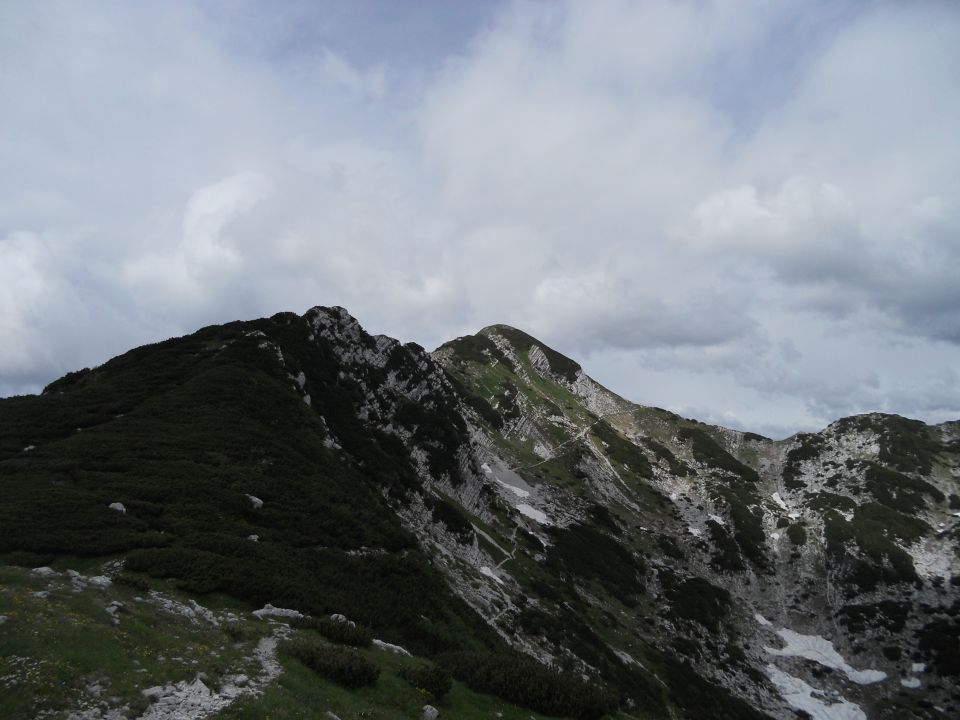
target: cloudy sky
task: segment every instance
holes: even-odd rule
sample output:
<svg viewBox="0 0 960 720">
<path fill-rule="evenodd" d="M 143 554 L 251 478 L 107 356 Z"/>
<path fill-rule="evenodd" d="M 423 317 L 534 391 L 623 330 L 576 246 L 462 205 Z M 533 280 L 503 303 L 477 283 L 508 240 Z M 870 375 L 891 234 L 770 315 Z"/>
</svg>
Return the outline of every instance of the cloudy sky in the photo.
<svg viewBox="0 0 960 720">
<path fill-rule="evenodd" d="M 446 0 L 294 2 L 3 2 L 0 12 L 0 395 L 34 392 L 68 370 L 97 364 L 127 349 L 214 323 L 335 304 L 346 306 L 368 329 L 429 347 L 497 321 L 516 325 L 581 361 L 590 375 L 635 401 L 779 437 L 853 413 L 880 410 L 938 422 L 960 417 L 960 8 L 957 2 L 732 1 L 450 2 Z"/>
</svg>

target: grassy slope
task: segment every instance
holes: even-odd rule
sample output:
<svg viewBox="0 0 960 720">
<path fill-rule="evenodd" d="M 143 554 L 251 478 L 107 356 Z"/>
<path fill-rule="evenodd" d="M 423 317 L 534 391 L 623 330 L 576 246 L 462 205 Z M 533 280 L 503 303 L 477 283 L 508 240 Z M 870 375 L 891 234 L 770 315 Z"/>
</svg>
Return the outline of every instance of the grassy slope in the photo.
<svg viewBox="0 0 960 720">
<path fill-rule="evenodd" d="M 88 587 L 76 593 L 62 576 L 52 583 L 21 568 L 0 565 L 0 614 L 7 618 L 0 633 L 0 718 L 27 720 L 48 712 L 50 717 L 63 717 L 66 712 L 100 707 L 101 700 L 113 707 L 129 706 L 131 716 L 140 714 L 149 703 L 140 693 L 144 688 L 194 679 L 198 673 L 205 673 L 207 686 L 216 688 L 223 675 L 243 672 L 255 678 L 261 667 L 249 657 L 258 640 L 271 633 L 271 624 L 253 617 L 248 606 L 224 596 L 205 598 L 206 607 L 218 613 L 233 612 L 237 620 L 217 626 L 193 621 L 141 600 L 147 591 L 116 584 L 104 589 Z M 396 673 L 403 667 L 424 662 L 375 649 L 360 651 L 380 668 L 380 676 L 373 687 L 350 691 L 316 675 L 282 650 L 278 654 L 285 673 L 259 697 L 244 697 L 214 717 L 225 719 L 324 719 L 328 710 L 344 718 L 417 718 L 423 705 L 431 702 L 448 718 L 494 718 L 499 711 L 506 720 L 547 717 L 484 694 L 474 692 L 457 681 L 448 695 L 439 701 L 411 686 Z M 174 591 L 170 583 L 153 582 L 170 599 L 186 604 L 190 597 Z M 125 603 L 118 625 L 114 625 L 105 609 L 111 600 Z M 103 687 L 102 695 L 93 695 L 86 689 L 97 682 Z M 318 637 L 312 630 L 299 630 L 291 634 Z"/>
</svg>

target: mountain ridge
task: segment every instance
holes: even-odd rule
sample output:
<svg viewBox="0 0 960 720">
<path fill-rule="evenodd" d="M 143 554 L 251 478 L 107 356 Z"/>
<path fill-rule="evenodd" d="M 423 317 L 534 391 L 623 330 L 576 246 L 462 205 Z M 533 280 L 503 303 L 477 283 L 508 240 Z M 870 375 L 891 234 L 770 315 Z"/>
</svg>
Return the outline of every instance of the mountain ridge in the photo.
<svg viewBox="0 0 960 720">
<path fill-rule="evenodd" d="M 37 395 L 0 401 L 0 478 L 10 503 L 0 519 L 11 531 L 0 544 L 3 562 L 37 566 L 67 556 L 116 557 L 137 582 L 166 582 L 190 593 L 224 592 L 247 602 L 280 604 L 318 615 L 343 612 L 424 658 L 469 649 L 472 661 L 459 667 L 463 679 L 489 655 L 511 650 L 588 678 L 607 689 L 623 717 L 841 717 L 938 717 L 960 700 L 948 681 L 957 675 L 958 493 L 960 422 L 934 426 L 882 413 L 843 418 L 820 431 L 775 441 L 631 403 L 592 380 L 579 364 L 517 329 L 497 324 L 434 349 L 367 334 L 345 308 L 319 308 L 223 325 L 134 350 L 91 370 L 68 374 Z M 43 538 L 29 528 L 47 518 Z M 123 503 L 123 516 L 106 508 L 111 502 Z M 246 495 L 265 503 L 254 511 Z M 429 590 L 411 595 L 411 582 Z"/>
</svg>

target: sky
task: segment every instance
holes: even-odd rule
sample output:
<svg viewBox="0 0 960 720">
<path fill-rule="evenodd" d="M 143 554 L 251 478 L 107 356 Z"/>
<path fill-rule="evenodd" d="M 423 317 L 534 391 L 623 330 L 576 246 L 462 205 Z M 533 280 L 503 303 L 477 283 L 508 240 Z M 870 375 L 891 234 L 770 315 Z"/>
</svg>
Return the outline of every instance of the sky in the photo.
<svg viewBox="0 0 960 720">
<path fill-rule="evenodd" d="M 450 2 L 444 0 L 74 2 L 0 2 L 0 396 L 31 393 L 70 370 L 98 364 L 132 347 L 191 332 L 203 325 L 342 304 L 369 330 L 432 347 L 495 322 L 518 326 L 580 362 L 588 374 L 630 400 L 778 438 L 860 412 L 890 412 L 938 423 L 960 415 L 960 2 L 789 0 Z"/>
</svg>

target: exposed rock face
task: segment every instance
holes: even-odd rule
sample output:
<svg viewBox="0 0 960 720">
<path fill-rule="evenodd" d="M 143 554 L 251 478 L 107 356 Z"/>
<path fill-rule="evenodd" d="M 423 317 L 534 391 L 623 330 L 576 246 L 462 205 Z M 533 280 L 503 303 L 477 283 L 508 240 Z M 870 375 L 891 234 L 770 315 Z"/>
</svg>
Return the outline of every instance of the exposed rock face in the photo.
<svg viewBox="0 0 960 720">
<path fill-rule="evenodd" d="M 345 309 L 317 307 L 300 317 L 290 314 L 236 326 L 227 340 L 207 341 L 196 357 L 243 347 L 242 363 L 254 364 L 295 406 L 309 429 L 310 450 L 331 466 L 348 468 L 375 489 L 393 523 L 400 522 L 449 591 L 475 611 L 502 642 L 553 665 L 608 683 L 624 700 L 657 715 L 693 718 L 796 717 L 801 711 L 818 718 L 927 718 L 960 713 L 960 619 L 960 422 L 933 427 L 895 416 L 875 414 L 843 419 L 820 431 L 779 441 L 708 425 L 655 408 L 636 405 L 597 384 L 574 362 L 513 327 L 493 326 L 428 353 L 418 346 L 367 334 Z M 271 515 L 286 508 L 274 495 L 281 479 L 229 491 L 244 523 L 263 523 L 259 536 L 238 525 L 243 552 L 266 552 L 288 529 Z M 351 561 L 378 561 L 396 550 L 344 542 L 337 550 Z M 155 508 L 126 500 L 124 523 Z M 203 688 L 183 687 L 183 697 L 203 696 Z M 70 393 L 66 378 L 47 392 Z M 33 438 L 16 437 L 9 444 L 19 450 Z M 257 478 L 268 461 L 261 459 L 249 475 Z M 408 559 L 415 551 L 407 547 L 395 557 Z M 294 613 L 267 606 L 266 614 Z M 355 616 L 349 604 L 335 609 Z"/>
</svg>

